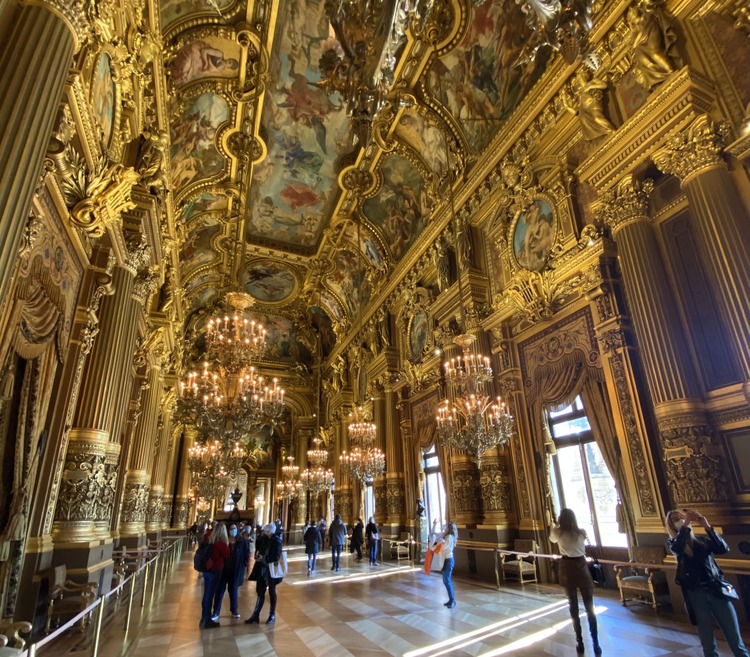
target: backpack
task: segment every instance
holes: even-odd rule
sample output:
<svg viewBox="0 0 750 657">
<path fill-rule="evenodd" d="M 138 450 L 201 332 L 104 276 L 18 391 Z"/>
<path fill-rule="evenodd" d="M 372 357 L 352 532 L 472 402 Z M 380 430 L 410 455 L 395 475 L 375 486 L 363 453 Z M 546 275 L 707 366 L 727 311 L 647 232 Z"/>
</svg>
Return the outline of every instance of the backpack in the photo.
<svg viewBox="0 0 750 657">
<path fill-rule="evenodd" d="M 194 556 L 194 569 L 199 572 L 206 572 L 208 569 L 208 561 L 210 560 L 211 550 L 211 544 L 207 542 L 202 542 L 195 551 Z"/>
</svg>

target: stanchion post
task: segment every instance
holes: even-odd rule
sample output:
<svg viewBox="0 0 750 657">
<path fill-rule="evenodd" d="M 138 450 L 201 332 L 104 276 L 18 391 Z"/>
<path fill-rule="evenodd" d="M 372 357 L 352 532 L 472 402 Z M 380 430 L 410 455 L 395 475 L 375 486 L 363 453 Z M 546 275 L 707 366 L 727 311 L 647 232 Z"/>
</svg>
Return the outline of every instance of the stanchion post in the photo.
<svg viewBox="0 0 750 657">
<path fill-rule="evenodd" d="M 127 637 L 131 621 L 132 610 L 132 606 L 134 597 L 136 581 L 136 577 L 137 573 L 134 573 L 131 577 L 131 583 L 129 596 L 128 607 L 124 631 L 124 642 L 127 638 Z"/>
<path fill-rule="evenodd" d="M 497 548 L 493 549 L 494 565 L 496 584 L 497 589 L 500 590 L 501 586 L 500 587 L 499 566 L 498 553 Z"/>
<path fill-rule="evenodd" d="M 104 609 L 106 601 L 106 597 L 101 597 L 96 617 L 94 635 L 93 648 L 91 657 L 98 657 L 99 648 L 99 644 L 104 614 Z"/>
<path fill-rule="evenodd" d="M 145 606 L 148 589 L 148 575 L 150 563 L 146 561 L 144 572 L 143 589 L 143 593 L 141 603 L 142 608 Z"/>
</svg>

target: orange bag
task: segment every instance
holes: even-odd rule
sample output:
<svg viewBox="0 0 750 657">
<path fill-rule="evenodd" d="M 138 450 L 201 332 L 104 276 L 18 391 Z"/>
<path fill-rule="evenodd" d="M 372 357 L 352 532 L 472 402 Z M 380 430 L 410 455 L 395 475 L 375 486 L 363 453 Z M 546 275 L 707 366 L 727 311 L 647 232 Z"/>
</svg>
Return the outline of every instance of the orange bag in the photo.
<svg viewBox="0 0 750 657">
<path fill-rule="evenodd" d="M 444 543 L 441 542 L 427 549 L 424 564 L 424 570 L 425 574 L 430 574 L 432 562 L 435 554 L 439 554 L 442 550 Z"/>
</svg>

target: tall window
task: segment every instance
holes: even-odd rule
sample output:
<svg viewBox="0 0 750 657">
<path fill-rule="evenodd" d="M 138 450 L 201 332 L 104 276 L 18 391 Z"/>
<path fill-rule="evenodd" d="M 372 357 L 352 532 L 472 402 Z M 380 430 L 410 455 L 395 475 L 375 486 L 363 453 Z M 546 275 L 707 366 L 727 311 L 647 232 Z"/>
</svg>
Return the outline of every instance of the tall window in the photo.
<svg viewBox="0 0 750 657">
<path fill-rule="evenodd" d="M 425 476 L 425 487 L 423 493 L 424 503 L 426 508 L 427 514 L 428 527 L 431 527 L 433 520 L 438 519 L 438 524 L 442 526 L 446 519 L 445 515 L 446 511 L 446 496 L 442 478 L 440 474 L 440 470 L 439 461 L 435 445 L 423 453 L 423 469 Z"/>
<path fill-rule="evenodd" d="M 364 492 L 364 509 L 365 515 L 364 522 L 367 523 L 370 517 L 375 515 L 375 501 L 374 497 L 373 484 L 372 480 L 367 480 Z M 376 521 L 385 522 L 384 518 L 380 519 L 376 518 Z"/>
<path fill-rule="evenodd" d="M 553 497 L 556 509 L 571 508 L 575 513 L 579 524 L 587 533 L 591 542 L 597 545 L 627 547 L 627 535 L 619 533 L 616 518 L 617 494 L 614 481 L 605 463 L 600 450 L 595 441 L 580 395 L 572 405 L 560 411 L 548 413 L 549 425 L 556 453 L 549 455 Z"/>
</svg>

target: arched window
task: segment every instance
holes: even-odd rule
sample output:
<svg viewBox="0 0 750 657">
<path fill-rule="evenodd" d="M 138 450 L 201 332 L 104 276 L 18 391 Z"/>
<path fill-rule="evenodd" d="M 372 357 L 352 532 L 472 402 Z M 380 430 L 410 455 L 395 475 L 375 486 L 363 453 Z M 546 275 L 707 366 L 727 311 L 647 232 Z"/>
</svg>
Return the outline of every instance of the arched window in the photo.
<svg viewBox="0 0 750 657">
<path fill-rule="evenodd" d="M 547 414 L 552 441 L 554 448 L 549 456 L 553 499 L 557 510 L 567 506 L 575 512 L 579 524 L 587 533 L 592 544 L 603 546 L 627 547 L 627 535 L 619 533 L 616 518 L 617 493 L 614 480 L 607 467 L 592 432 L 581 397 L 579 395 L 569 407 Z"/>
</svg>

